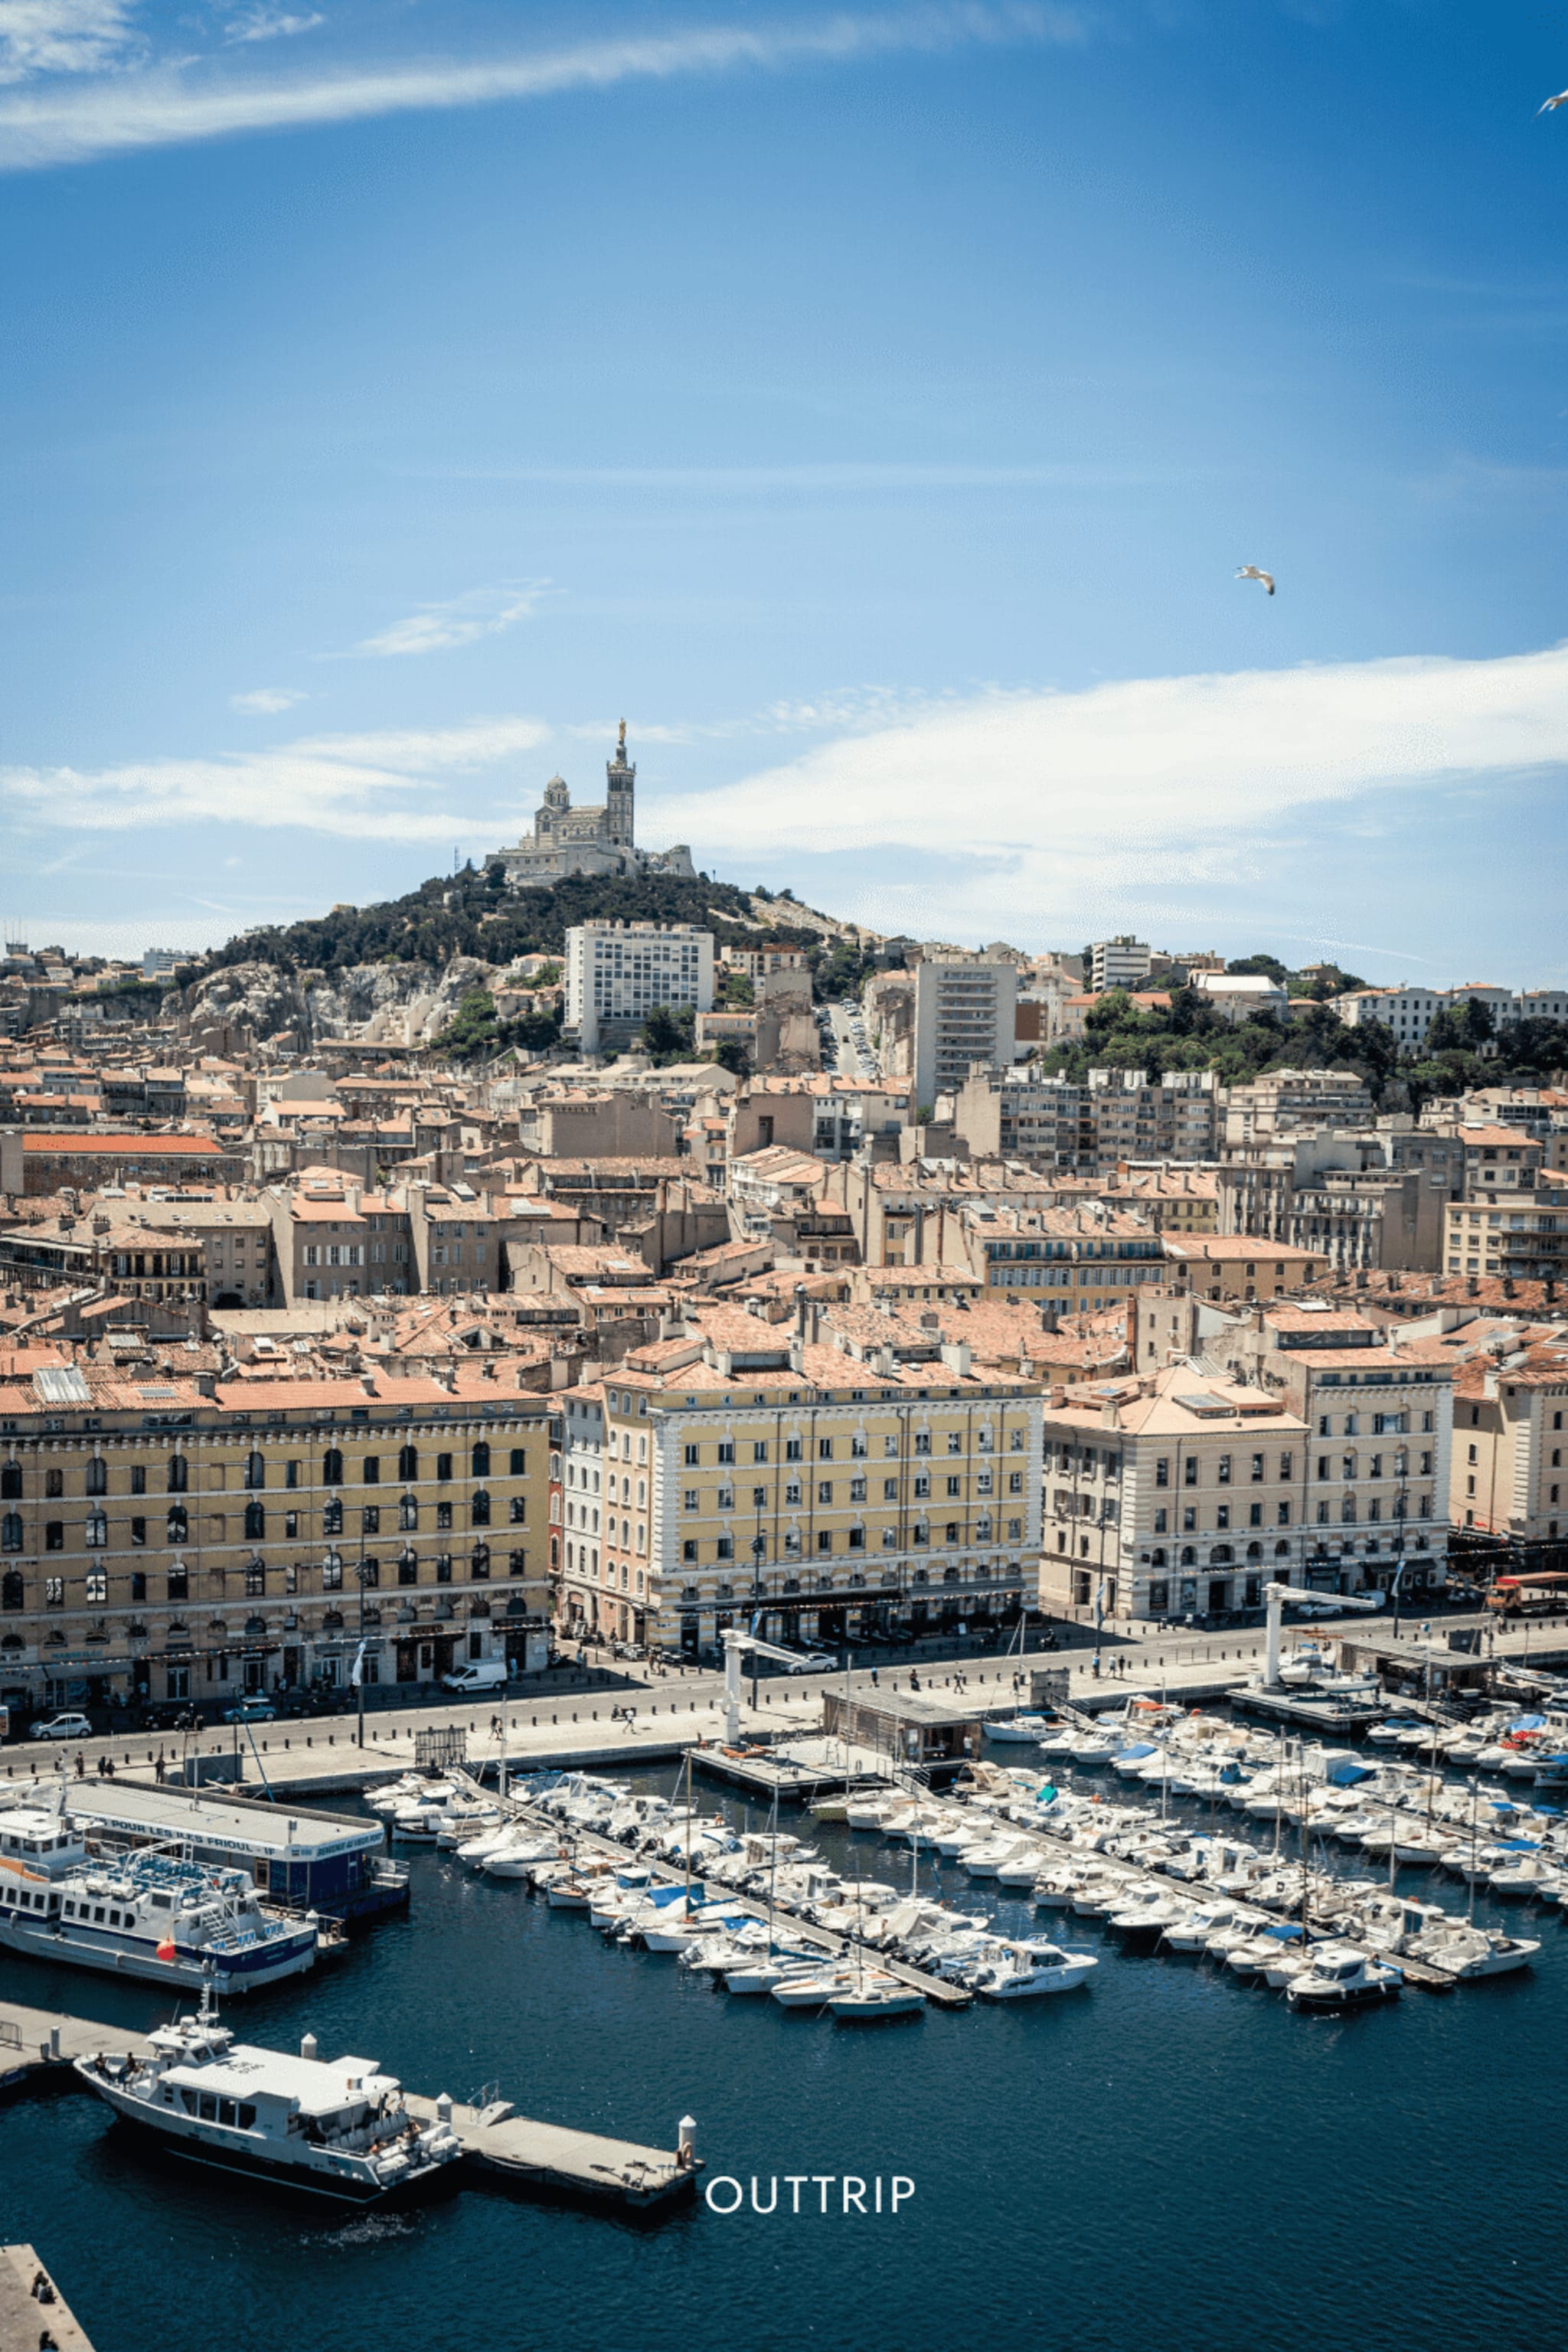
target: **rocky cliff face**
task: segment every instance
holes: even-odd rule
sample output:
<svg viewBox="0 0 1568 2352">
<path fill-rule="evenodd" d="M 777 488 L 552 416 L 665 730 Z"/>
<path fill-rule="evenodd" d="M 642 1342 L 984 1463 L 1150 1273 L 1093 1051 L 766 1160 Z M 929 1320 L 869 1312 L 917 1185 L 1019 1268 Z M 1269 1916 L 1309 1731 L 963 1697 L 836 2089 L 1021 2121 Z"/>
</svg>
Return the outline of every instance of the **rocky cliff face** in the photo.
<svg viewBox="0 0 1568 2352">
<path fill-rule="evenodd" d="M 251 1026 L 259 1039 L 291 1031 L 301 1047 L 327 1037 L 349 1037 L 405 1045 L 426 1045 L 454 1016 L 466 994 L 490 986 L 498 968 L 475 958 L 455 958 L 437 971 L 422 964 L 382 963 L 349 966 L 328 972 L 307 970 L 288 973 L 262 961 L 226 967 L 196 984 L 190 992 L 186 1008 L 194 1023 L 229 1023 Z"/>
</svg>

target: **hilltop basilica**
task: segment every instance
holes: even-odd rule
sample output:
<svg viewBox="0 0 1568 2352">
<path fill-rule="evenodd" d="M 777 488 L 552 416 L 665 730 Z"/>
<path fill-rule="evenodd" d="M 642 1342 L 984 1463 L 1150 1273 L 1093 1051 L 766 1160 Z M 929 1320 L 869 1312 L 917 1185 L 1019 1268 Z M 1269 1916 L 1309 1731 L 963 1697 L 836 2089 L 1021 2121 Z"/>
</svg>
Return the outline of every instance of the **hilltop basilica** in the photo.
<svg viewBox="0 0 1568 2352">
<path fill-rule="evenodd" d="M 511 888 L 547 887 L 571 875 L 637 877 L 661 875 L 693 877 L 694 870 L 688 845 L 678 845 L 664 853 L 638 849 L 635 844 L 635 766 L 626 758 L 626 722 L 621 720 L 615 759 L 606 764 L 606 800 L 604 804 L 573 807 L 567 784 L 558 773 L 550 780 L 534 820 L 532 836 L 497 853 L 489 862 L 500 866 Z"/>
</svg>

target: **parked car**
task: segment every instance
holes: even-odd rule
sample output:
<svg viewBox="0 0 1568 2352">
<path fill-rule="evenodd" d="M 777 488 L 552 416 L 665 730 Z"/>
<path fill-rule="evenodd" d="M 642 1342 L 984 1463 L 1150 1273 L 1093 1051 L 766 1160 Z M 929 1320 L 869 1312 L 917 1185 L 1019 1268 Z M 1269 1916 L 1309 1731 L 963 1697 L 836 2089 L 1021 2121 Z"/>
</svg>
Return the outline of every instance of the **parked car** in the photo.
<svg viewBox="0 0 1568 2352">
<path fill-rule="evenodd" d="M 258 1722 L 271 1722 L 279 1719 L 279 1709 L 269 1701 L 261 1697 L 250 1697 L 243 1700 L 223 1712 L 221 1720 L 226 1724 L 237 1725 Z"/>
<path fill-rule="evenodd" d="M 47 1719 L 36 1720 L 29 1727 L 29 1738 L 36 1739 L 80 1739 L 93 1737 L 93 1727 L 87 1716 L 78 1713 L 65 1713 Z"/>
</svg>

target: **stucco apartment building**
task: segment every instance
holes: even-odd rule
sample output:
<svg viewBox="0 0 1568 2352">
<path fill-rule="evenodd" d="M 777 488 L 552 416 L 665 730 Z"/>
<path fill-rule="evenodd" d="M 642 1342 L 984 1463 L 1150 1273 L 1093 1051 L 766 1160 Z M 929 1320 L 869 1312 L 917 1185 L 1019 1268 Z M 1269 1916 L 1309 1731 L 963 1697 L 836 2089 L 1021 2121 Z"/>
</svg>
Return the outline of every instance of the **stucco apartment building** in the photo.
<svg viewBox="0 0 1568 2352">
<path fill-rule="evenodd" d="M 1511 1333 L 1498 1349 L 1461 1362 L 1455 1373 L 1454 1433 L 1449 1488 L 1450 1512 L 1454 1526 L 1492 1536 L 1519 1547 L 1568 1540 L 1568 1340 L 1558 1331 L 1530 1332 L 1522 1348 Z"/>
<path fill-rule="evenodd" d="M 0 1382 L 0 1696 L 34 1708 L 107 1703 L 115 1698 L 207 1699 L 345 1677 L 359 1641 L 362 1570 L 369 1679 L 426 1682 L 467 1657 L 539 1655 L 548 1611 L 546 1534 L 553 1405 L 544 1396 L 507 1390 L 498 1370 L 463 1367 L 440 1377 L 293 1380 L 141 1379 L 71 1366 Z"/>
<path fill-rule="evenodd" d="M 1268 1577 L 1304 1584 L 1310 1534 L 1304 1518 L 1306 1423 L 1279 1395 L 1179 1364 L 1151 1376 L 1051 1392 L 1043 1411 L 1044 1538 L 1039 1597 L 1044 1609 L 1097 1607 L 1106 1621 L 1161 1619 L 1256 1606 Z"/>
<path fill-rule="evenodd" d="M 852 1640 L 895 1626 L 945 1627 L 1012 1618 L 1038 1552 L 1039 1382 L 974 1366 L 968 1349 L 932 1339 L 912 1343 L 874 1308 L 820 1307 L 803 1299 L 793 1315 L 786 1309 L 705 1308 L 680 1333 L 630 1353 L 605 1381 L 602 1454 L 603 1497 L 595 1505 L 576 1481 L 563 1491 L 601 1514 L 598 1525 L 558 1528 L 560 1604 L 566 1629 L 598 1622 L 638 1640 L 694 1654 L 759 1611 L 769 1639 Z"/>
<path fill-rule="evenodd" d="M 1310 1481 L 1303 1498 L 1311 1527 L 1310 1581 L 1331 1591 L 1379 1588 L 1400 1570 L 1403 1590 L 1441 1580 L 1446 1560 L 1454 1374 L 1453 1353 L 1438 1340 L 1388 1325 L 1350 1303 L 1310 1299 L 1253 1307 L 1205 1344 L 1208 1355 L 1264 1389 L 1277 1391 L 1306 1422 L 1311 1435 Z"/>
</svg>

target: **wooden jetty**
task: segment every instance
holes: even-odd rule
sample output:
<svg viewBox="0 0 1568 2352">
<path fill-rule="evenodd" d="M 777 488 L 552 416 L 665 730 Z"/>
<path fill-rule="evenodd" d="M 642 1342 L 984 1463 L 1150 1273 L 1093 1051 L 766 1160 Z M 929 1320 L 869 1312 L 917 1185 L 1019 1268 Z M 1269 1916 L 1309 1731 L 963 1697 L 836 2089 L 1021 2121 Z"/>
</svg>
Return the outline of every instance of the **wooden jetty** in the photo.
<svg viewBox="0 0 1568 2352">
<path fill-rule="evenodd" d="M 482 2109 L 405 2091 L 405 2105 L 424 2121 L 446 2111 L 472 2169 L 507 2178 L 517 2185 L 609 2201 L 640 2210 L 690 2196 L 702 2168 L 692 2150 L 689 2119 L 684 2119 L 680 2147 L 668 2151 L 518 2116 L 509 2103 L 500 2100 Z M 61 2013 L 33 2011 L 8 2002 L 0 2013 L 0 2090 L 73 2085 L 72 2061 L 104 2051 L 149 2055 L 153 2046 L 146 2037 L 124 2028 Z M 0 2326 L 0 2352 L 11 2352 L 12 2340 Z"/>
<path fill-rule="evenodd" d="M 41 2344 L 53 2347 L 53 2352 L 94 2352 L 89 2337 L 71 2312 L 59 2289 L 29 2243 L 0 2246 L 0 2352 L 34 2352 Z"/>
</svg>

